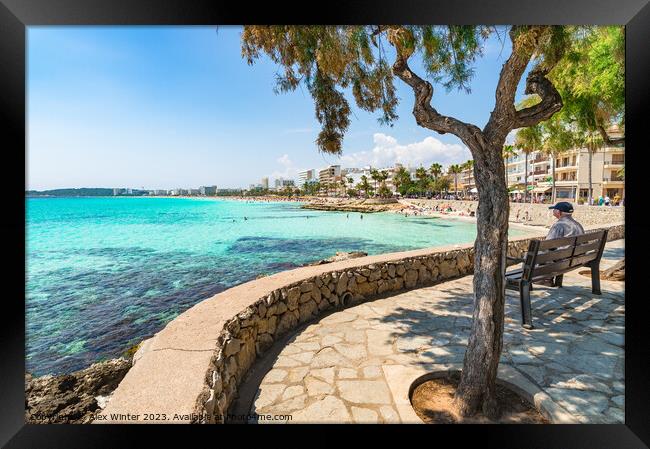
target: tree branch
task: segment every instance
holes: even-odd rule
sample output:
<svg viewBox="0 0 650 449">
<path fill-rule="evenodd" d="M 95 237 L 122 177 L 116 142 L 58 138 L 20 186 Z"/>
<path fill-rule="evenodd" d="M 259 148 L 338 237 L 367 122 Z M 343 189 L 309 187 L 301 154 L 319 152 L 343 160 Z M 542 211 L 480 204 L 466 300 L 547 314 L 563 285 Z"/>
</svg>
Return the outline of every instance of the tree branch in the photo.
<svg viewBox="0 0 650 449">
<path fill-rule="evenodd" d="M 509 34 L 512 44 L 512 50 L 511 54 L 502 67 L 499 78 L 495 94 L 496 99 L 495 103 L 495 107 L 490 116 L 490 118 L 484 129 L 485 134 L 489 140 L 496 144 L 503 141 L 513 127 L 514 117 L 516 112 L 514 104 L 514 100 L 517 86 L 532 56 L 532 49 L 524 47 L 516 38 L 518 32 L 521 27 L 513 26 L 510 30 Z"/>
<path fill-rule="evenodd" d="M 473 151 L 480 146 L 481 148 L 485 142 L 481 130 L 474 125 L 463 122 L 453 117 L 445 116 L 439 113 L 430 103 L 433 93 L 433 87 L 429 82 L 421 78 L 410 69 L 407 61 L 409 56 L 398 45 L 394 45 L 397 51 L 396 59 L 393 65 L 393 73 L 397 76 L 404 82 L 411 87 L 415 95 L 413 114 L 418 125 L 437 132 L 441 134 L 451 133 L 458 137 Z"/>
<path fill-rule="evenodd" d="M 533 55 L 536 45 L 540 38 L 547 30 L 548 26 L 537 26 L 529 27 L 526 32 L 532 34 L 532 41 L 522 42 L 517 39 L 517 34 L 520 28 L 513 26 L 509 32 L 512 43 L 512 53 L 502 68 L 496 92 L 496 102 L 495 107 L 484 130 L 486 136 L 494 145 L 500 145 L 511 130 L 518 128 L 532 126 L 549 118 L 563 107 L 560 93 L 546 77 L 549 67 L 544 69 L 537 67 L 527 74 L 525 94 L 537 94 L 543 99 L 539 104 L 517 111 L 514 105 L 514 100 L 518 84 Z"/>
<path fill-rule="evenodd" d="M 541 102 L 533 106 L 516 111 L 515 118 L 514 128 L 529 127 L 537 124 L 548 119 L 562 108 L 563 104 L 561 96 L 553 84 L 546 78 L 547 70 L 536 69 L 528 73 L 525 94 L 536 94 L 542 98 Z"/>
<path fill-rule="evenodd" d="M 608 135 L 606 131 L 604 126 L 601 124 L 598 125 L 598 130 L 604 142 L 608 145 L 614 145 L 620 143 L 625 143 L 625 136 L 622 137 L 612 138 Z"/>
</svg>

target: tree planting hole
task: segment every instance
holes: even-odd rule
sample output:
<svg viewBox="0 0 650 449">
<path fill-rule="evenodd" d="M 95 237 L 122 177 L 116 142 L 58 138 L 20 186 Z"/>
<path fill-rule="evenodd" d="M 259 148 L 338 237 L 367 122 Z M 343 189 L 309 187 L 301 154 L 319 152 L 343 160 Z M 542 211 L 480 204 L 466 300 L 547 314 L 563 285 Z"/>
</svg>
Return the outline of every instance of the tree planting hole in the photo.
<svg viewBox="0 0 650 449">
<path fill-rule="evenodd" d="M 460 371 L 453 372 L 435 373 L 421 377 L 412 384 L 410 397 L 413 408 L 417 415 L 427 424 L 550 424 L 551 422 L 538 411 L 533 405 L 506 386 L 498 383 L 496 389 L 497 400 L 501 413 L 499 419 L 490 419 L 481 412 L 472 417 L 463 417 L 458 414 L 453 406 L 454 395 L 460 379 Z"/>
</svg>

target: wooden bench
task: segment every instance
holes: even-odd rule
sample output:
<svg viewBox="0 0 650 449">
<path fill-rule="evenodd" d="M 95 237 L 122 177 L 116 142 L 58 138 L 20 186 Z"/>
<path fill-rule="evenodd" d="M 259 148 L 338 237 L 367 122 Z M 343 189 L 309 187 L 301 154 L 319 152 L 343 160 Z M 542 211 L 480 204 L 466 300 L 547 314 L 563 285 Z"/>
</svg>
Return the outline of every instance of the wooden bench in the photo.
<svg viewBox="0 0 650 449">
<path fill-rule="evenodd" d="M 530 242 L 526 255 L 523 259 L 508 258 L 509 260 L 523 262 L 522 268 L 505 273 L 506 288 L 519 291 L 522 315 L 522 327 L 532 329 L 532 321 L 530 299 L 530 292 L 533 288 L 533 284 L 545 280 L 551 280 L 553 286 L 561 287 L 564 273 L 568 272 L 580 267 L 587 267 L 591 268 L 592 288 L 592 293 L 601 295 L 599 265 L 607 238 L 607 230 L 601 230 L 577 236 L 546 240 L 534 240 Z"/>
</svg>

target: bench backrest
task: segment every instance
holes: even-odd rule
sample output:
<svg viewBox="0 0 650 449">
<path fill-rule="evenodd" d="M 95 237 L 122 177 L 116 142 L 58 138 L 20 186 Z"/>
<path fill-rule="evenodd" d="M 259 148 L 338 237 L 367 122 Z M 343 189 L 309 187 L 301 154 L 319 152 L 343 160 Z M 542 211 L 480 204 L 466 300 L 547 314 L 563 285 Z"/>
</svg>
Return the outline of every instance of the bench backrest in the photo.
<svg viewBox="0 0 650 449">
<path fill-rule="evenodd" d="M 601 230 L 576 236 L 547 240 L 534 240 L 530 242 L 528 250 L 524 260 L 522 279 L 532 281 L 559 275 L 578 267 L 600 259 L 602 255 L 607 238 L 607 230 Z"/>
</svg>

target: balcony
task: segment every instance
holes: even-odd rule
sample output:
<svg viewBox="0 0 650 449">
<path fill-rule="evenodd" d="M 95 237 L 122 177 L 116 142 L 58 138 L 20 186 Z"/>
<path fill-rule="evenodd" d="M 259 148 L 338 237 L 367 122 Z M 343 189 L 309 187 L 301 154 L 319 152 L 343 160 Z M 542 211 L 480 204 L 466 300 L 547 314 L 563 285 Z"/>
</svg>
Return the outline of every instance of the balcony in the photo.
<svg viewBox="0 0 650 449">
<path fill-rule="evenodd" d="M 603 178 L 603 184 L 624 184 L 624 179 L 620 177 L 606 177 L 608 178 Z"/>
<path fill-rule="evenodd" d="M 564 186 L 577 185 L 577 179 L 567 179 L 563 180 L 556 180 L 555 184 L 557 185 L 555 186 Z"/>
<path fill-rule="evenodd" d="M 578 169 L 577 163 L 572 164 L 570 163 L 569 163 L 565 165 L 558 165 L 555 167 L 556 173 L 557 171 L 576 170 Z"/>
<path fill-rule="evenodd" d="M 624 159 L 610 159 L 604 161 L 604 166 L 607 168 L 621 168 L 623 167 L 625 163 Z"/>
</svg>

